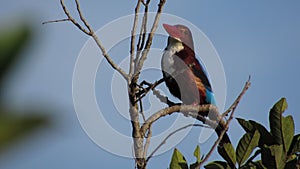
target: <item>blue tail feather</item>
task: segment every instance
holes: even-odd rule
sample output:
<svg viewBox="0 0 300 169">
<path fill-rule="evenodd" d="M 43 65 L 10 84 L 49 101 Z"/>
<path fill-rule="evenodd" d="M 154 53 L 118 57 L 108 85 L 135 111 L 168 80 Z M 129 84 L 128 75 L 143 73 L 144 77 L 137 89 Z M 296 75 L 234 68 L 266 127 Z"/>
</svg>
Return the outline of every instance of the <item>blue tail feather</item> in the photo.
<svg viewBox="0 0 300 169">
<path fill-rule="evenodd" d="M 206 102 L 212 104 L 216 106 L 216 102 L 215 97 L 213 92 L 209 90 L 206 90 Z"/>
</svg>

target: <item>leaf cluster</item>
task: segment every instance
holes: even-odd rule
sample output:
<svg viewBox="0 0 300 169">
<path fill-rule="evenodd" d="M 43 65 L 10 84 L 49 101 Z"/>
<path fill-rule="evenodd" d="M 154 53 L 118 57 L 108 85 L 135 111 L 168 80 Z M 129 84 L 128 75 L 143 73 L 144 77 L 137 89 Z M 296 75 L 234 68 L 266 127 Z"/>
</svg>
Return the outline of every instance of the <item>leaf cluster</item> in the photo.
<svg viewBox="0 0 300 169">
<path fill-rule="evenodd" d="M 13 70 L 22 57 L 22 52 L 29 42 L 32 36 L 32 28 L 25 24 L 20 24 L 13 27 L 14 28 L 2 29 L 0 33 L 0 152 L 5 149 L 8 145 L 31 132 L 35 129 L 48 123 L 48 118 L 43 116 L 37 115 L 39 112 L 36 110 L 23 110 L 20 112 L 11 107 L 9 107 L 3 104 L 3 100 L 2 95 L 4 89 L 3 85 L 12 68 Z M 24 114 L 25 111 L 26 116 L 19 114 Z"/>
<path fill-rule="evenodd" d="M 271 109 L 269 112 L 269 116 L 270 132 L 261 124 L 252 120 L 245 120 L 241 118 L 237 118 L 239 124 L 246 132 L 240 139 L 235 150 L 231 143 L 224 144 L 222 148 L 218 151 L 219 153 L 225 161 L 213 161 L 204 166 L 207 169 L 229 169 L 233 168 L 246 169 L 265 169 L 269 168 L 278 169 L 287 169 L 299 167 L 296 162 L 299 160 L 300 144 L 300 134 L 294 135 L 294 129 L 295 129 L 293 117 L 290 115 L 286 117 L 282 115 L 287 108 L 287 103 L 285 98 L 281 98 Z M 184 156 L 175 148 L 169 169 L 189 169 Z M 200 157 L 200 151 L 199 153 L 196 157 Z M 192 168 L 191 164 L 190 168 Z"/>
</svg>

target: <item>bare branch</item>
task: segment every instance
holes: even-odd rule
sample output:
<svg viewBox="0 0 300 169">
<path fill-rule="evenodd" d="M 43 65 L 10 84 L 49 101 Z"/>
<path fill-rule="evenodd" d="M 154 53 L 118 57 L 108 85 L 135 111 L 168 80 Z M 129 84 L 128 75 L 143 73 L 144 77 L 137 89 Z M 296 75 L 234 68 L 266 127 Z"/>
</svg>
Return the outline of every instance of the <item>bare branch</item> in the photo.
<svg viewBox="0 0 300 169">
<path fill-rule="evenodd" d="M 155 18 L 150 32 L 147 39 L 146 45 L 142 53 L 142 55 L 140 59 L 139 60 L 135 73 L 135 75 L 138 75 L 141 70 L 143 66 L 143 64 L 146 59 L 149 52 L 150 48 L 152 44 L 152 40 L 155 32 L 158 26 L 158 23 L 161 15 L 162 9 L 166 1 L 167 0 L 160 0 L 160 3 L 158 5 L 158 10 L 157 10 Z"/>
<path fill-rule="evenodd" d="M 145 43 L 145 41 L 147 30 L 147 24 L 148 20 L 147 22 L 148 14 L 148 8 L 150 1 L 151 0 L 147 0 L 147 2 L 142 1 L 143 4 L 145 9 L 144 10 L 143 18 L 142 23 L 140 30 L 139 37 L 137 45 L 137 49 L 136 53 L 135 64 L 137 63 L 140 57 L 141 53 L 142 50 Z"/>
<path fill-rule="evenodd" d="M 138 0 L 142 2 L 141 3 L 145 6 L 147 4 L 143 1 L 145 0 Z"/>
<path fill-rule="evenodd" d="M 89 36 L 91 36 L 96 43 L 97 45 L 100 49 L 104 57 L 110 65 L 111 67 L 117 71 L 127 80 L 128 76 L 124 70 L 123 70 L 119 67 L 117 65 L 111 58 L 106 51 L 103 45 L 100 40 L 95 33 L 87 21 L 84 17 L 81 11 L 79 2 L 77 1 L 79 0 L 75 0 L 77 8 L 77 12 L 79 13 L 80 17 L 81 20 L 88 29 L 89 30 L 87 30 L 76 21 L 71 15 L 66 6 L 64 2 L 64 0 L 60 0 L 60 2 L 64 12 L 68 18 L 67 20 L 71 21 L 76 27 Z"/>
<path fill-rule="evenodd" d="M 100 49 L 102 53 L 102 54 L 107 61 L 113 69 L 114 69 L 120 73 L 123 77 L 123 78 L 127 80 L 128 79 L 128 75 L 127 74 L 124 70 L 119 67 L 118 66 L 107 53 L 105 48 L 96 34 L 92 31 L 92 34 L 91 35 L 94 40 L 95 41 L 97 45 Z"/>
<path fill-rule="evenodd" d="M 226 124 L 220 115 L 216 106 L 207 104 L 208 105 L 200 105 L 205 108 L 203 108 L 203 112 L 211 112 L 209 113 L 215 116 L 215 118 L 213 119 L 208 119 L 203 116 L 198 113 L 200 112 L 194 113 L 196 112 L 181 112 L 186 116 L 190 116 L 204 123 L 205 124 L 207 124 L 213 128 L 217 127 L 217 122 L 224 124 Z M 175 106 L 173 105 L 177 105 L 179 106 L 183 104 L 179 103 L 175 103 L 169 100 L 168 97 L 164 96 L 157 90 L 153 88 L 153 93 L 161 102 L 165 103 L 170 107 Z M 205 109 L 207 110 L 204 110 Z M 213 121 L 214 120 L 216 121 Z"/>
<path fill-rule="evenodd" d="M 145 133 L 149 128 L 149 126 L 159 119 L 164 116 L 173 114 L 174 113 L 182 113 L 186 116 L 190 116 L 194 118 L 201 119 L 203 119 L 200 121 L 204 122 L 210 126 L 214 127 L 215 126 L 218 124 L 200 115 L 199 114 L 198 112 L 217 111 L 216 107 L 212 105 L 195 105 L 197 106 L 191 105 L 173 105 L 175 106 L 165 108 L 155 113 L 147 119 L 145 123 L 142 126 L 140 130 L 141 134 L 141 135 L 145 135 Z"/>
<path fill-rule="evenodd" d="M 149 147 L 152 135 L 151 125 L 150 127 L 149 125 L 149 129 L 146 137 L 146 142 L 144 147 L 143 158 L 146 159 L 147 158 L 147 154 Z M 147 161 L 146 162 L 147 164 Z"/>
<path fill-rule="evenodd" d="M 219 137 L 215 142 L 208 153 L 202 161 L 198 164 L 196 168 L 200 168 L 208 159 L 211 155 L 214 150 L 219 144 L 227 130 L 228 130 L 229 126 L 230 123 L 233 118 L 235 110 L 239 103 L 242 97 L 251 85 L 250 80 L 250 76 L 249 78 L 246 82 L 244 87 L 240 94 L 235 101 L 233 105 L 228 109 L 232 109 L 229 119 L 227 121 L 223 131 L 222 132 Z M 227 109 L 226 113 L 228 111 Z"/>
<path fill-rule="evenodd" d="M 140 114 L 141 114 L 144 121 L 145 123 L 146 119 L 146 118 L 144 114 L 142 101 L 140 99 L 139 103 L 140 109 Z"/>
<path fill-rule="evenodd" d="M 212 128 L 210 127 L 205 125 L 199 124 L 191 124 L 184 126 L 180 128 L 179 128 L 172 132 L 166 137 L 164 139 L 154 150 L 149 156 L 146 160 L 147 163 L 153 156 L 166 142 L 171 136 L 179 132 L 180 131 L 185 129 L 189 127 L 197 127 Z"/>
<path fill-rule="evenodd" d="M 64 2 L 64 0 L 60 0 L 60 2 L 64 12 L 70 21 L 78 28 L 83 32 L 88 35 L 90 35 L 90 32 L 81 26 L 71 15 L 66 6 Z"/>
<path fill-rule="evenodd" d="M 142 98 L 146 96 L 149 91 L 154 90 L 154 88 L 158 86 L 160 84 L 165 81 L 165 78 L 161 78 L 160 80 L 156 81 L 152 84 L 145 81 L 144 81 L 140 84 L 141 86 L 145 84 L 145 85 L 149 85 L 148 86 L 147 88 L 143 88 L 143 90 L 138 93 L 137 94 L 138 97 L 136 101 L 138 101 L 142 99 Z"/>
<path fill-rule="evenodd" d="M 135 14 L 133 26 L 131 33 L 131 37 L 130 54 L 130 61 L 129 78 L 131 78 L 132 77 L 134 66 L 135 65 L 134 60 L 135 42 L 136 36 L 136 32 L 138 20 L 138 14 L 140 7 L 142 1 L 140 0 L 138 0 L 137 3 L 136 7 L 135 8 Z"/>
<path fill-rule="evenodd" d="M 92 28 L 91 27 L 84 17 L 81 10 L 80 5 L 78 1 L 79 0 L 75 0 L 76 5 L 77 9 L 78 12 L 81 20 L 91 33 L 93 32 Z"/>
<path fill-rule="evenodd" d="M 239 95 L 235 101 L 222 115 L 224 117 L 228 115 L 234 108 L 235 110 L 235 108 L 240 100 L 241 100 L 241 98 L 244 94 L 246 91 L 245 89 L 245 91 L 243 90 Z M 250 87 L 250 82 L 251 76 L 249 76 L 247 81 L 246 84 L 247 84 L 248 82 Z"/>
<path fill-rule="evenodd" d="M 137 59 L 140 53 L 139 50 L 140 52 L 143 48 L 145 41 L 145 39 L 147 31 L 148 14 L 148 9 L 150 1 L 151 0 L 147 0 L 146 4 L 145 2 L 144 4 L 145 8 L 144 10 L 144 14 L 142 24 L 140 31 L 139 38 L 137 46 L 138 50 L 137 57 Z"/>
<path fill-rule="evenodd" d="M 52 20 L 48 21 L 42 22 L 42 24 L 46 24 L 53 23 L 62 22 L 69 21 L 71 20 L 67 18 L 65 19 Z"/>
</svg>

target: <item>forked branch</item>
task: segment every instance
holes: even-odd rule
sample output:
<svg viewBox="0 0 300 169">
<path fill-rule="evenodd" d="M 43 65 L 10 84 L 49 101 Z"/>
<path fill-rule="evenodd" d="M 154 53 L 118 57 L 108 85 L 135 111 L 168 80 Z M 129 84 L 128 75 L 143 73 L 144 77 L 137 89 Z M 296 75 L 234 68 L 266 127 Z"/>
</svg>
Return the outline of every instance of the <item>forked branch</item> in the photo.
<svg viewBox="0 0 300 169">
<path fill-rule="evenodd" d="M 119 72 L 121 76 L 127 80 L 128 78 L 128 74 L 115 63 L 109 55 L 106 50 L 104 46 L 88 22 L 83 15 L 82 10 L 81 12 L 80 4 L 78 0 L 75 0 L 77 11 L 79 15 L 80 19 L 84 25 L 83 27 L 79 22 L 76 21 L 76 20 L 70 13 L 68 9 L 65 4 L 64 0 L 60 0 L 60 3 L 62 8 L 64 12 L 67 17 L 66 19 L 62 19 L 54 20 L 43 22 L 43 24 L 53 23 L 69 21 L 73 23 L 78 29 L 87 35 L 93 38 L 100 50 L 101 50 L 102 54 L 107 61 L 111 66 L 114 69 L 118 72 Z"/>
</svg>

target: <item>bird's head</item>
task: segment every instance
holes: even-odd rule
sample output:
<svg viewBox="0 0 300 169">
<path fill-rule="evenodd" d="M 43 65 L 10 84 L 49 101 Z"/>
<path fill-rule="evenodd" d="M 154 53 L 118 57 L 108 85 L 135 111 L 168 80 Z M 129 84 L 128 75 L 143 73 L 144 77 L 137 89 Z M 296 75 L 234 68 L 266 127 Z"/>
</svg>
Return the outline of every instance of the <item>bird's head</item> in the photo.
<svg viewBox="0 0 300 169">
<path fill-rule="evenodd" d="M 175 40 L 180 42 L 184 44 L 190 48 L 193 49 L 194 47 L 193 41 L 192 34 L 188 27 L 187 27 L 183 25 L 173 25 L 163 24 L 163 26 L 164 28 L 172 39 L 170 40 Z"/>
</svg>

